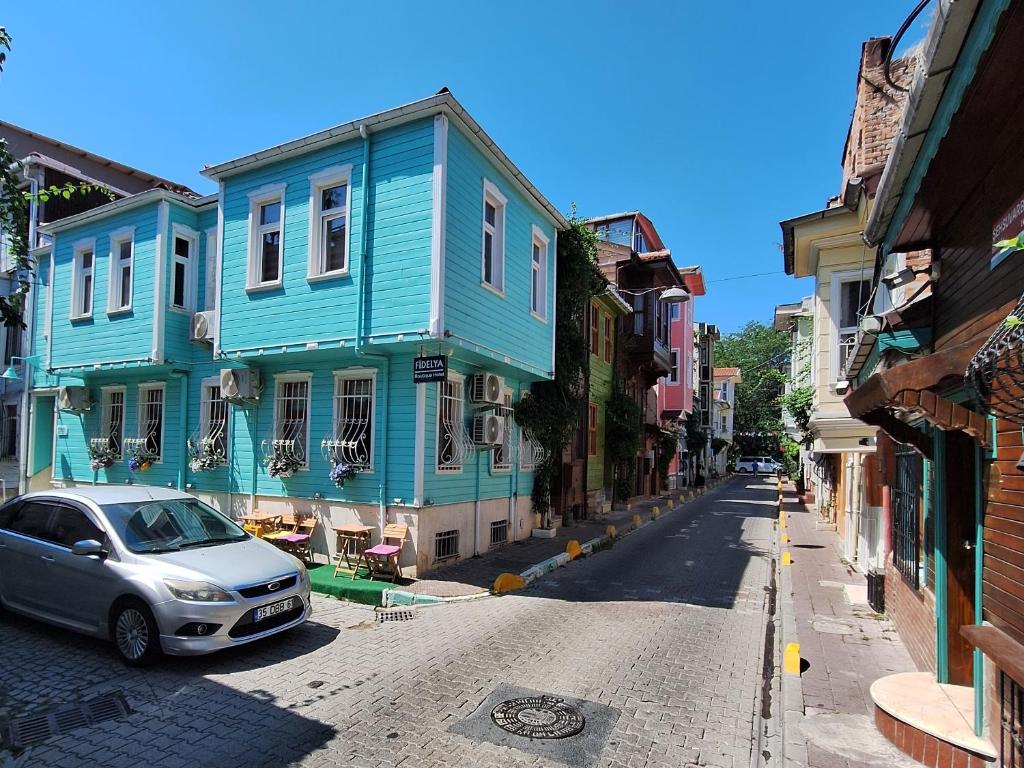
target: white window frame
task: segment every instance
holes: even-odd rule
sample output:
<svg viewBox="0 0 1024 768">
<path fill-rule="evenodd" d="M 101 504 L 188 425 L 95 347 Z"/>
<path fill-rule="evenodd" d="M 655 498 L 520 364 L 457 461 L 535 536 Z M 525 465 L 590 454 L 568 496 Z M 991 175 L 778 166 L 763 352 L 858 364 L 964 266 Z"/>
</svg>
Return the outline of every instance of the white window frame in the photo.
<svg viewBox="0 0 1024 768">
<path fill-rule="evenodd" d="M 458 384 L 461 391 L 461 397 L 456 401 L 454 397 L 449 398 L 458 403 L 458 418 L 452 422 L 456 428 L 462 431 L 454 437 L 460 440 L 465 439 L 466 396 L 465 377 L 461 374 L 449 372 L 447 381 L 437 383 L 437 399 L 436 403 L 437 413 L 435 433 L 435 469 L 437 473 L 446 475 L 461 474 L 464 470 L 464 461 L 457 464 L 442 465 L 440 456 L 441 424 L 444 411 L 443 406 L 444 400 L 447 396 L 443 392 L 445 383 Z M 461 446 L 458 450 L 462 450 Z"/>
<path fill-rule="evenodd" d="M 679 373 L 682 362 L 681 348 L 670 348 L 670 372 L 666 379 L 667 384 L 671 385 L 675 385 L 679 384 Z M 672 358 L 675 357 L 675 366 L 672 365 Z M 672 371 L 673 367 L 675 370 L 675 375 L 673 376 Z"/>
<path fill-rule="evenodd" d="M 111 412 L 112 408 L 111 395 L 118 392 L 121 396 L 121 416 L 118 440 L 119 451 L 116 455 L 116 460 L 121 460 L 124 455 L 125 425 L 127 410 L 127 389 L 124 385 L 101 386 L 100 424 L 101 436 L 109 441 L 111 429 Z"/>
<path fill-rule="evenodd" d="M 170 246 L 171 266 L 169 278 L 169 287 L 168 304 L 171 311 L 191 314 L 195 312 L 196 304 L 199 245 L 199 232 L 186 226 L 175 223 L 172 227 Z M 183 264 L 184 268 L 183 305 L 174 305 L 174 292 L 176 271 L 175 266 L 179 263 Z M 179 238 L 189 243 L 189 255 L 187 259 L 183 259 L 176 254 L 176 243 Z"/>
<path fill-rule="evenodd" d="M 92 318 L 95 304 L 95 287 L 96 257 L 95 238 L 87 238 L 73 243 L 72 282 L 70 320 L 80 320 Z M 79 311 L 85 296 L 83 292 L 83 285 L 87 275 L 90 279 L 89 312 Z M 86 252 L 91 253 L 91 265 L 87 270 L 83 263 L 83 257 Z"/>
<path fill-rule="evenodd" d="M 352 164 L 348 164 L 325 169 L 309 176 L 310 190 L 309 202 L 308 265 L 308 280 L 312 281 L 347 276 L 350 271 Z M 343 209 L 331 209 L 332 217 L 343 216 L 345 221 L 344 266 L 340 269 L 329 271 L 325 270 L 326 262 L 324 250 L 324 212 L 322 208 L 322 191 L 341 184 L 346 184 L 346 201 Z"/>
<path fill-rule="evenodd" d="M 530 255 L 531 263 L 531 289 L 530 293 L 531 309 L 531 316 L 543 322 L 547 322 L 548 314 L 547 308 L 549 240 L 538 226 L 533 224 Z M 533 257 L 534 248 L 539 246 L 541 260 L 539 265 Z M 534 295 L 534 284 L 538 285 L 538 296 Z M 539 274 L 538 280 L 534 281 L 534 274 Z"/>
<path fill-rule="evenodd" d="M 160 414 L 160 439 L 159 454 L 154 463 L 163 464 L 166 432 L 166 420 L 167 406 L 166 387 L 165 383 L 144 382 L 138 386 L 137 419 L 139 439 L 148 441 L 148 421 L 145 416 L 145 410 L 147 405 L 145 393 L 152 391 L 162 391 Z"/>
<path fill-rule="evenodd" d="M 497 461 L 498 445 L 490 453 L 491 471 L 498 473 L 511 472 L 514 462 L 514 450 L 515 443 L 514 439 L 513 394 L 511 388 L 505 388 L 503 392 L 503 409 L 500 414 L 505 422 L 504 438 L 500 448 L 502 453 L 501 462 Z"/>
<path fill-rule="evenodd" d="M 483 182 L 483 192 L 481 208 L 481 286 L 504 299 L 505 293 L 505 259 L 507 199 L 494 184 L 485 178 Z M 488 232 L 492 235 L 492 277 L 496 278 L 496 282 L 489 282 L 486 278 L 485 247 L 485 239 Z M 489 202 L 495 209 L 495 223 L 493 228 L 486 223 L 486 207 Z"/>
<path fill-rule="evenodd" d="M 200 440 L 211 437 L 212 409 L 213 398 L 209 397 L 209 391 L 214 388 L 220 390 L 221 383 L 218 375 L 205 378 L 201 381 L 200 400 L 200 427 L 199 434 Z M 219 401 L 224 404 L 223 441 L 225 458 L 229 455 L 230 447 L 230 433 L 231 407 L 221 394 Z"/>
<path fill-rule="evenodd" d="M 279 289 L 283 284 L 285 241 L 286 197 L 287 183 L 282 182 L 264 186 L 249 193 L 249 244 L 247 256 L 247 279 L 246 290 L 253 291 Z M 278 267 L 278 276 L 275 281 L 259 281 L 262 262 L 261 253 L 262 235 L 264 231 L 272 228 L 268 225 L 262 228 L 259 223 L 260 207 L 275 202 L 280 203 Z"/>
<path fill-rule="evenodd" d="M 108 267 L 108 298 L 107 315 L 129 312 L 132 308 L 134 289 L 134 263 L 135 227 L 129 226 L 114 231 L 109 234 L 110 248 Z M 120 305 L 121 276 L 124 268 L 120 255 L 121 246 L 127 242 L 131 252 L 126 266 L 129 273 L 129 283 L 128 302 L 124 305 Z"/>
<path fill-rule="evenodd" d="M 312 372 L 286 372 L 274 376 L 275 384 L 273 409 L 272 440 L 288 439 L 279 435 L 279 422 L 280 412 L 279 407 L 282 385 L 292 383 L 305 382 L 307 386 L 306 391 L 305 420 L 305 435 L 304 462 L 299 471 L 308 471 L 310 467 L 310 456 L 309 452 L 311 423 L 312 381 L 313 376 Z"/>
<path fill-rule="evenodd" d="M 336 440 L 342 439 L 338 434 L 341 415 L 340 410 L 344 401 L 343 387 L 345 381 L 360 380 L 370 380 L 370 414 L 369 429 L 368 464 L 359 468 L 360 473 L 373 474 L 375 463 L 377 409 L 378 405 L 377 396 L 377 368 L 349 368 L 334 371 L 334 386 L 332 400 L 332 429 L 331 439 Z"/>
<path fill-rule="evenodd" d="M 849 283 L 865 281 L 870 282 L 872 278 L 872 272 L 868 270 L 854 269 L 856 270 L 839 271 L 832 274 L 830 281 L 830 300 L 829 311 L 831 324 L 830 333 L 830 368 L 829 385 L 835 385 L 838 381 L 841 370 L 846 361 L 840 358 L 840 336 L 844 333 L 857 332 L 858 326 L 841 328 L 839 324 L 842 311 L 842 285 Z"/>
</svg>

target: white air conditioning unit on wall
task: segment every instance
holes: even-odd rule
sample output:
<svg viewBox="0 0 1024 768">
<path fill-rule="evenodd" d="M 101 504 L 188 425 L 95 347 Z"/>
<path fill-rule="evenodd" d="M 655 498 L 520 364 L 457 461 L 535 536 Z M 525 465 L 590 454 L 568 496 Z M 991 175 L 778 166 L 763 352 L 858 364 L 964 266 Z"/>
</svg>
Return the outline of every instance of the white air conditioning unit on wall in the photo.
<svg viewBox="0 0 1024 768">
<path fill-rule="evenodd" d="M 220 383 L 221 397 L 225 400 L 233 402 L 241 402 L 257 400 L 261 392 L 259 371 L 249 368 L 226 368 L 220 370 Z"/>
<path fill-rule="evenodd" d="M 215 318 L 215 313 L 212 309 L 207 311 L 197 312 L 192 315 L 190 326 L 190 340 L 194 342 L 201 342 L 212 343 L 213 339 Z"/>
<path fill-rule="evenodd" d="M 502 378 L 494 374 L 488 373 L 478 373 L 471 376 L 470 389 L 471 402 L 478 404 L 499 404 L 503 403 L 504 382 Z"/>
<path fill-rule="evenodd" d="M 504 440 L 505 422 L 504 418 L 491 413 L 482 413 L 474 416 L 472 427 L 472 438 L 475 445 L 493 446 L 502 444 Z"/>
<path fill-rule="evenodd" d="M 63 386 L 59 388 L 58 401 L 59 409 L 64 411 L 79 412 L 88 411 L 91 407 L 91 400 L 89 394 L 88 389 L 82 386 Z"/>
</svg>

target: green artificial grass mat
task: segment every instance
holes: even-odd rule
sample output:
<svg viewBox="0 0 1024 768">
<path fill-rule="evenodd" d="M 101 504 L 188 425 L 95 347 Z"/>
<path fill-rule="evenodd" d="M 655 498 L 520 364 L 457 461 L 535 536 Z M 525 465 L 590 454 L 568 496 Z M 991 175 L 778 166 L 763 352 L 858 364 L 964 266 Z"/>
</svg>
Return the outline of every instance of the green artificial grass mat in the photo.
<svg viewBox="0 0 1024 768">
<path fill-rule="evenodd" d="M 372 580 L 368 578 L 368 571 L 364 568 L 360 568 L 355 579 L 349 574 L 343 573 L 334 578 L 335 565 L 318 564 L 310 566 L 309 569 L 312 591 L 364 604 L 375 606 L 381 605 L 381 594 L 386 589 L 392 589 L 413 583 L 408 579 L 399 579 L 396 584 L 382 579 Z"/>
</svg>

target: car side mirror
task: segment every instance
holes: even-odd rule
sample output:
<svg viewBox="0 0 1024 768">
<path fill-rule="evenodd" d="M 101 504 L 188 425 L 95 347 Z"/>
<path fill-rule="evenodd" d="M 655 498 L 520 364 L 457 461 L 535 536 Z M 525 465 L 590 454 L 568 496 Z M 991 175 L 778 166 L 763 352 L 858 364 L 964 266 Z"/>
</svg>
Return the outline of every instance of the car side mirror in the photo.
<svg viewBox="0 0 1024 768">
<path fill-rule="evenodd" d="M 101 542 L 91 539 L 77 541 L 72 547 L 72 554 L 82 556 L 96 556 L 102 558 L 107 554 Z"/>
</svg>

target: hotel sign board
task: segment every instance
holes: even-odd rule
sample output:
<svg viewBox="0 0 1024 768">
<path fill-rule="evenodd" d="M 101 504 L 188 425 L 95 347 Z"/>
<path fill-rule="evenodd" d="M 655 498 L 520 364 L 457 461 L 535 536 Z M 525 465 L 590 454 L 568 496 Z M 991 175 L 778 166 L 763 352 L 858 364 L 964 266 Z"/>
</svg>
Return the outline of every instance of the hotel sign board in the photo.
<svg viewBox="0 0 1024 768">
<path fill-rule="evenodd" d="M 448 359 L 446 355 L 414 357 L 413 372 L 413 383 L 418 384 L 443 381 L 447 379 L 448 371 Z"/>
</svg>

